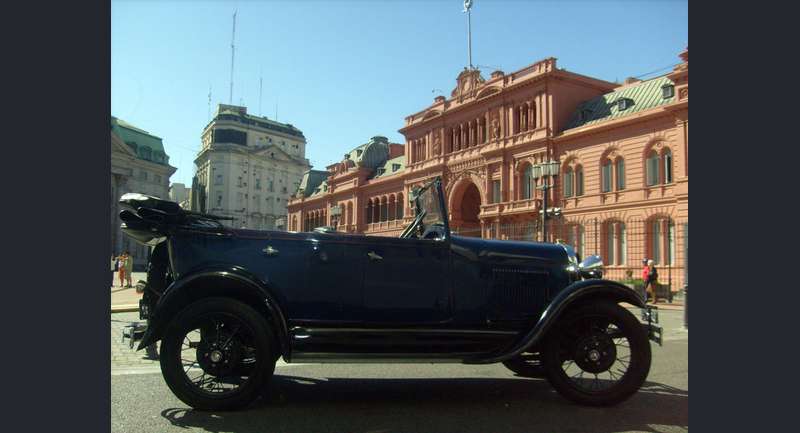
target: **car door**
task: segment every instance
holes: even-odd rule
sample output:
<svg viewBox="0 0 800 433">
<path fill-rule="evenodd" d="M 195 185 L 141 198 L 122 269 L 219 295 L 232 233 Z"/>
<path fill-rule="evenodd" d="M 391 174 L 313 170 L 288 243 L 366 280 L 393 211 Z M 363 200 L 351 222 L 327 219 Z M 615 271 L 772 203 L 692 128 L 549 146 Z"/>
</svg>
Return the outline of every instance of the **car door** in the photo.
<svg viewBox="0 0 800 433">
<path fill-rule="evenodd" d="M 449 274 L 450 262 L 449 248 L 446 241 L 392 238 L 376 236 L 364 236 L 354 250 L 360 254 L 364 272 L 363 308 L 364 326 L 386 327 L 391 326 L 423 326 L 443 322 L 451 317 L 451 291 Z"/>
<path fill-rule="evenodd" d="M 281 288 L 288 303 L 290 326 L 324 326 L 342 323 L 354 323 L 360 321 L 362 278 L 360 263 L 353 264 L 353 257 L 348 255 L 348 243 L 341 241 L 343 236 L 312 233 L 306 233 L 289 235 L 274 233 L 265 245 L 262 257 L 266 280 Z"/>
</svg>

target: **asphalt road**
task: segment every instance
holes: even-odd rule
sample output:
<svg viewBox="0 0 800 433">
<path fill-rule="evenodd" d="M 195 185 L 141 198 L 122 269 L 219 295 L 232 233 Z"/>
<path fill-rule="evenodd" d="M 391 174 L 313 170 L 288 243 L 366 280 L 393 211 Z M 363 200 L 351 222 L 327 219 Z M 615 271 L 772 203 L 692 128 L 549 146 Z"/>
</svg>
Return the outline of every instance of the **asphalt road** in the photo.
<svg viewBox="0 0 800 433">
<path fill-rule="evenodd" d="M 469 366 L 453 364 L 325 364 L 279 364 L 266 396 L 244 411 L 211 413 L 191 410 L 170 393 L 155 365 L 143 365 L 136 368 L 117 369 L 111 379 L 112 432 L 126 433 L 212 432 L 260 433 L 271 432 L 642 432 L 688 432 L 688 332 L 680 328 L 682 311 L 661 311 L 661 320 L 665 327 L 665 347 L 653 346 L 653 363 L 648 380 L 642 390 L 629 400 L 613 408 L 591 408 L 574 405 L 558 395 L 544 379 L 519 378 L 501 365 Z"/>
</svg>

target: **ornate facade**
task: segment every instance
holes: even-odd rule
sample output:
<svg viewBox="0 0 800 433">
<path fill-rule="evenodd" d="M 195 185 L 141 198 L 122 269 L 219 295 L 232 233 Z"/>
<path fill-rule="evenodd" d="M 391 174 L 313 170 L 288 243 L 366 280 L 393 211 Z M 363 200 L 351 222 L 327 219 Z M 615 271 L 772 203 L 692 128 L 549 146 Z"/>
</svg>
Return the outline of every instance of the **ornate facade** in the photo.
<svg viewBox="0 0 800 433">
<path fill-rule="evenodd" d="M 600 254 L 619 279 L 639 268 L 642 258 L 653 258 L 678 276 L 683 263 L 681 225 L 688 222 L 688 48 L 680 54 L 682 61 L 670 74 L 643 81 L 630 78 L 621 85 L 558 69 L 554 58 L 545 59 L 510 74 L 495 70 L 487 80 L 476 70 L 465 69 L 459 75 L 449 99 L 439 95 L 430 106 L 405 118 L 405 124 L 400 130 L 406 140 L 403 157 L 395 162 L 405 168 L 389 176 L 377 175 L 378 168 L 348 164 L 347 159 L 314 175 L 326 187 L 319 194 L 294 196 L 289 203 L 289 230 L 306 230 L 317 225 L 332 225 L 341 230 L 391 236 L 398 235 L 411 216 L 407 201 L 410 188 L 441 175 L 450 211 L 450 229 L 465 235 L 511 239 L 541 240 L 540 214 L 543 195 L 541 180 L 532 177 L 532 165 L 553 159 L 560 163 L 560 172 L 548 194 L 549 210 L 557 207 L 547 241 L 561 239 L 576 246 L 584 254 Z"/>
</svg>

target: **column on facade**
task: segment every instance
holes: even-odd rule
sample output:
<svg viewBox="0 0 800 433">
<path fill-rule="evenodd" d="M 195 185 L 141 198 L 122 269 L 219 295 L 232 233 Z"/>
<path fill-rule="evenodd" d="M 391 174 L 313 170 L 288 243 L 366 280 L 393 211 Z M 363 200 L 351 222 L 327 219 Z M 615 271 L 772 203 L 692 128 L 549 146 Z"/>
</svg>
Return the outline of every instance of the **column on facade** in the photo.
<svg viewBox="0 0 800 433">
<path fill-rule="evenodd" d="M 471 119 L 469 122 L 468 120 L 468 138 L 469 146 L 471 147 L 475 145 L 476 143 L 474 137 L 475 128 L 474 127 L 474 123 Z"/>
<path fill-rule="evenodd" d="M 513 165 L 509 168 L 509 162 L 504 158 L 500 163 L 500 175 L 501 177 L 500 181 L 501 189 L 501 201 L 506 201 L 502 199 L 504 192 L 509 192 L 509 200 L 511 196 L 510 193 L 511 189 L 509 185 L 510 181 L 509 174 L 510 174 L 509 169 L 513 170 Z"/>
<path fill-rule="evenodd" d="M 538 126 L 540 127 L 544 124 L 543 109 L 543 100 L 541 92 L 535 98 L 535 105 L 536 109 L 535 110 L 537 118 L 536 121 Z"/>
<path fill-rule="evenodd" d="M 521 132 L 521 110 L 520 106 L 515 104 L 513 107 L 512 123 L 513 121 L 512 134 L 516 134 Z"/>
<path fill-rule="evenodd" d="M 532 130 L 536 129 L 537 125 L 536 113 L 537 111 L 535 105 L 535 101 L 532 99 L 528 101 L 529 114 L 528 119 L 529 124 L 527 129 Z"/>
</svg>

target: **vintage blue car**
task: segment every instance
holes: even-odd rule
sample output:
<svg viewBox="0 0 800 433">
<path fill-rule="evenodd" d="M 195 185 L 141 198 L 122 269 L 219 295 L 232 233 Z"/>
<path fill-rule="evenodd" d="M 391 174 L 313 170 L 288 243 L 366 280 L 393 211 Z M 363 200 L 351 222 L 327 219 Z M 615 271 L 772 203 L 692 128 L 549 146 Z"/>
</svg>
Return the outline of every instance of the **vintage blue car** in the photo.
<svg viewBox="0 0 800 433">
<path fill-rule="evenodd" d="M 502 363 L 520 376 L 543 375 L 566 398 L 586 405 L 610 405 L 623 401 L 638 390 L 647 377 L 652 359 L 649 338 L 660 342 L 660 329 L 638 293 L 619 283 L 589 277 L 568 245 L 492 240 L 454 236 L 450 232 L 441 182 L 438 178 L 410 194 L 415 217 L 399 238 L 320 231 L 301 233 L 224 228 L 219 217 L 182 210 L 176 204 L 140 194 L 126 194 L 120 200 L 125 208 L 120 215 L 125 233 L 141 243 L 152 246 L 145 292 L 140 303 L 140 316 L 148 322 L 139 350 L 160 340 L 160 365 L 167 385 L 181 401 L 197 409 L 220 410 L 241 408 L 257 398 L 281 357 L 287 362 L 343 362 Z M 645 309 L 643 323 L 631 311 L 632 306 Z"/>
</svg>

